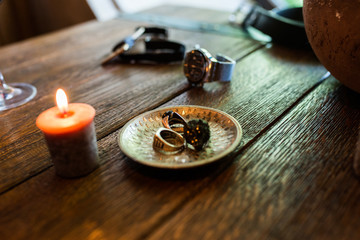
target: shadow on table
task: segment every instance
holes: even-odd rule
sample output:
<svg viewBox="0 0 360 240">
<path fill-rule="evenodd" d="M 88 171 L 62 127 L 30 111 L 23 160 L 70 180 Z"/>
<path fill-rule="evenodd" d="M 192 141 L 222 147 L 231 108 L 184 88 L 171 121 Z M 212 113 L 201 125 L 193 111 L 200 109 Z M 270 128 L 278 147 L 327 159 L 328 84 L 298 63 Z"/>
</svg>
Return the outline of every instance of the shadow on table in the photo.
<svg viewBox="0 0 360 240">
<path fill-rule="evenodd" d="M 234 151 L 236 152 L 231 153 L 227 156 L 215 162 L 211 163 L 201 166 L 191 168 L 181 169 L 165 169 L 148 166 L 138 163 L 126 157 L 126 163 L 132 168 L 138 172 L 148 177 L 154 178 L 162 180 L 184 181 L 193 180 L 204 178 L 211 176 L 215 176 L 219 174 L 229 167 L 235 158 L 239 151 Z"/>
<path fill-rule="evenodd" d="M 310 62 L 314 64 L 319 64 L 319 62 L 315 54 L 311 48 L 309 47 L 305 48 L 293 48 L 284 46 L 277 44 L 269 44 L 268 50 L 267 53 L 279 58 L 283 59 L 289 62 L 300 63 L 308 63 Z"/>
</svg>

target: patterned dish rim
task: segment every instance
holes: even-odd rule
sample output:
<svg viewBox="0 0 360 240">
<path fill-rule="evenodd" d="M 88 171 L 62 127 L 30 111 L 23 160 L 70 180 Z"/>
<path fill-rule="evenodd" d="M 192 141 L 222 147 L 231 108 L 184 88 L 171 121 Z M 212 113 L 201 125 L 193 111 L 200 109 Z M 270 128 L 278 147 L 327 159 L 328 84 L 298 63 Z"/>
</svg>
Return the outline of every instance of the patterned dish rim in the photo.
<svg viewBox="0 0 360 240">
<path fill-rule="evenodd" d="M 175 106 L 170 106 L 158 108 L 150 111 L 145 112 L 133 118 L 126 123 L 119 132 L 117 140 L 118 140 L 118 144 L 121 150 L 126 156 L 134 161 L 147 166 L 165 169 L 181 169 L 192 168 L 209 164 L 217 161 L 223 158 L 236 149 L 237 146 L 239 145 L 242 138 L 242 129 L 240 124 L 235 118 L 228 114 L 222 111 L 213 108 L 195 105 L 173 105 Z M 215 112 L 221 115 L 231 121 L 234 125 L 236 129 L 236 137 L 233 141 L 230 146 L 223 151 L 209 158 L 197 161 L 193 161 L 180 164 L 176 164 L 167 162 L 151 161 L 144 160 L 133 154 L 133 152 L 128 150 L 126 147 L 124 134 L 127 129 L 138 120 L 143 118 L 147 115 L 153 114 L 159 112 L 167 112 L 165 111 L 176 109 L 186 108 L 191 109 L 193 108 L 206 110 Z M 169 155 L 162 155 L 163 157 L 167 157 Z"/>
</svg>

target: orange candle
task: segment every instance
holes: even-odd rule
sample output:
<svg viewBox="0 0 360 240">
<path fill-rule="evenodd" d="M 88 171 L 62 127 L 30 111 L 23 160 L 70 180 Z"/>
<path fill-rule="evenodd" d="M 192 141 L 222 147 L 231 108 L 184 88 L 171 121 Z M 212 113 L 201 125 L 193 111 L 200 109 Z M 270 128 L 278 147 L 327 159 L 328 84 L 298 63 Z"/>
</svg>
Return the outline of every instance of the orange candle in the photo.
<svg viewBox="0 0 360 240">
<path fill-rule="evenodd" d="M 44 135 L 54 164 L 57 175 L 68 178 L 78 177 L 83 176 L 88 174 L 98 167 L 98 154 L 95 130 L 93 120 L 95 116 L 95 110 L 91 105 L 80 103 L 76 103 L 68 104 L 66 95 L 64 91 L 59 89 L 56 94 L 57 107 L 51 108 L 41 113 L 36 120 L 36 124 L 39 129 L 41 129 Z"/>
</svg>

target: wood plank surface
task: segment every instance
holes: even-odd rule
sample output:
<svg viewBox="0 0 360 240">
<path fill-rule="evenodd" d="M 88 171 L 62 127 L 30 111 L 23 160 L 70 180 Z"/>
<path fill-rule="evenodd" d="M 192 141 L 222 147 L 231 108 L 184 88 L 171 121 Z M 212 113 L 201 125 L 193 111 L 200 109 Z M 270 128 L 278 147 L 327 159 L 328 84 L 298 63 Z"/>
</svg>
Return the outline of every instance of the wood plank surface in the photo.
<svg viewBox="0 0 360 240">
<path fill-rule="evenodd" d="M 97 112 L 95 123 L 98 140 L 120 127 L 131 118 L 145 111 L 158 106 L 189 88 L 188 84 L 182 72 L 181 64 L 155 66 L 149 65 L 117 65 L 105 67 L 100 66 L 101 59 L 118 40 L 132 33 L 135 27 L 142 23 L 131 22 L 120 20 L 115 20 L 108 23 L 92 23 L 38 38 L 22 43 L 3 48 L 11 64 L 8 63 L 7 58 L 0 58 L 0 66 L 5 66 L 2 70 L 8 82 L 29 82 L 38 88 L 38 94 L 33 101 L 14 109 L 0 113 L 0 126 L 1 130 L 0 145 L 0 193 L 8 189 L 51 166 L 49 155 L 42 135 L 35 125 L 35 119 L 44 110 L 54 106 L 54 94 L 57 87 L 62 87 L 68 92 L 71 102 L 84 102 L 93 105 Z M 215 53 L 220 52 L 228 55 L 235 59 L 240 59 L 260 47 L 260 44 L 249 39 L 244 39 L 222 36 L 213 37 L 215 35 L 189 32 L 180 30 L 170 30 L 170 39 L 177 39 L 184 43 L 188 49 L 192 49 L 195 44 L 200 44 Z M 22 57 L 18 58 L 18 47 L 27 54 L 27 59 Z M 99 36 L 93 41 L 89 40 L 88 36 Z M 102 33 L 111 39 L 103 38 Z M 110 34 L 119 30 L 119 34 Z"/>
<path fill-rule="evenodd" d="M 0 193 L 0 237 L 4 239 L 359 239 L 359 183 L 352 168 L 356 144 L 360 130 L 360 96 L 344 87 L 332 77 L 324 81 L 325 70 L 311 52 L 272 46 L 265 47 L 248 39 L 227 37 L 171 29 L 170 37 L 184 42 L 188 49 L 198 42 L 212 53 L 221 52 L 238 60 L 231 83 L 208 83 L 199 89 L 190 87 L 183 75 L 181 65 L 150 66 L 146 65 L 120 65 L 103 68 L 98 65 L 102 57 L 116 40 L 128 34 L 139 23 L 119 20 L 107 23 L 91 23 L 0 49 L 0 64 L 5 63 L 5 73 L 17 81 L 28 75 L 27 81 L 36 85 L 40 91 L 36 100 L 16 109 L 0 113 Z M 172 106 L 185 104 L 208 106 L 227 112 L 239 121 L 244 131 L 242 142 L 234 152 L 217 164 L 201 168 L 181 171 L 165 171 L 139 165 L 127 158 L 120 150 L 117 143 L 118 130 L 130 119 L 145 111 L 162 106 Z M 58 85 L 69 87 L 71 100 L 92 104 L 98 110 L 95 120 L 101 164 L 99 168 L 86 177 L 68 180 L 56 176 L 44 140 L 33 122 L 39 113 L 53 105 L 53 92 Z M 149 11 L 183 17 L 196 14 L 195 20 L 206 20 L 206 13 L 195 9 L 177 13 L 176 8 L 165 7 Z M 16 56 L 16 47 L 36 56 L 33 60 Z M 67 42 L 62 53 L 55 51 L 61 40 Z M 95 42 L 88 42 L 84 36 L 93 34 L 99 36 Z M 12 63 L 20 62 L 18 66 L 6 62 L 6 58 L 2 53 L 8 53 Z M 112 35 L 108 40 L 103 37 L 102 32 Z M 210 12 L 208 16 L 213 20 L 215 12 Z M 66 35 L 73 39 L 68 43 Z M 41 47 L 42 40 L 47 50 Z M 114 35 L 111 29 L 118 29 Z"/>
<path fill-rule="evenodd" d="M 355 146 L 360 126 L 360 95 L 351 91 L 332 78 L 317 88 L 307 96 L 293 109 L 254 143 L 241 153 L 231 165 L 182 208 L 175 217 L 168 219 L 148 239 L 183 239 L 190 236 L 194 239 L 360 239 L 360 220 L 357 216 L 360 212 L 358 201 L 360 194 L 360 183 L 352 168 L 355 151 Z"/>
<path fill-rule="evenodd" d="M 52 168 L 32 178 L 1 196 L 0 201 L 0 208 L 3 230 L 2 235 L 10 239 L 23 238 L 31 234 L 31 238 L 76 238 L 143 239 L 152 235 L 155 230 L 171 219 L 173 214 L 178 212 L 202 190 L 207 189 L 213 184 L 213 178 L 219 175 L 221 168 L 201 174 L 197 172 L 166 173 L 164 177 L 157 176 L 158 172 L 153 172 L 135 165 L 124 156 L 118 148 L 116 138 L 119 133 L 115 132 L 99 141 L 100 155 L 103 162 L 101 167 L 88 177 L 76 180 L 65 180 L 55 176 Z M 239 120 L 244 129 L 244 138 L 242 146 L 246 146 L 260 134 L 300 97 L 313 87 L 326 71 L 319 64 L 311 54 L 298 51 L 292 52 L 282 48 L 260 50 L 241 60 L 237 64 L 231 84 L 210 83 L 201 88 L 193 88 L 165 105 L 190 104 L 199 104 L 213 107 L 226 111 Z M 23 228 L 14 235 L 10 229 Z M 174 178 L 168 177 L 173 174 L 178 176 Z"/>
</svg>

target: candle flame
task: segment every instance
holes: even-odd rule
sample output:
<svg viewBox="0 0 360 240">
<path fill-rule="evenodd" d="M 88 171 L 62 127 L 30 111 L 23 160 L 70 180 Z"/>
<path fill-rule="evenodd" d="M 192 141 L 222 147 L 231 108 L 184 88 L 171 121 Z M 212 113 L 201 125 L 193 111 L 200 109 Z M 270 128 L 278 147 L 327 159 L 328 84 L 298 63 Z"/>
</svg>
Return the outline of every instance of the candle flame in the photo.
<svg viewBox="0 0 360 240">
<path fill-rule="evenodd" d="M 68 110 L 68 100 L 65 91 L 62 89 L 58 89 L 56 93 L 56 100 L 57 106 L 59 110 L 63 115 L 67 114 Z"/>
</svg>

